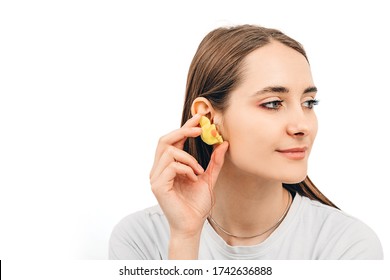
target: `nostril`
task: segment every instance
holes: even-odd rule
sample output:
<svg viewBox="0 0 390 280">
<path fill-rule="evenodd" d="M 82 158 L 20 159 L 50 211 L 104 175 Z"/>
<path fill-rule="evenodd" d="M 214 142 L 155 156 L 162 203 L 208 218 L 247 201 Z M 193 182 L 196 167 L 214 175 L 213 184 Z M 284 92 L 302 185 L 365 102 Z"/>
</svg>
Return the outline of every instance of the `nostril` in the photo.
<svg viewBox="0 0 390 280">
<path fill-rule="evenodd" d="M 304 133 L 302 132 L 298 132 L 293 135 L 300 136 L 304 136 Z"/>
</svg>

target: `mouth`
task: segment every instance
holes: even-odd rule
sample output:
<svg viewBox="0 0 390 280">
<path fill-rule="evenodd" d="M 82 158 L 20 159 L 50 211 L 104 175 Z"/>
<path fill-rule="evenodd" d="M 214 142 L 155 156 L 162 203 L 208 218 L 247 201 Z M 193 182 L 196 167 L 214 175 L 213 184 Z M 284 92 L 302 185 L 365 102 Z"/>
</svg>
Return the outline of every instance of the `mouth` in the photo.
<svg viewBox="0 0 390 280">
<path fill-rule="evenodd" d="M 280 149 L 276 150 L 277 152 L 286 157 L 289 159 L 296 160 L 301 160 L 305 158 L 306 157 L 307 147 L 299 147 L 295 148 L 285 149 Z"/>
</svg>

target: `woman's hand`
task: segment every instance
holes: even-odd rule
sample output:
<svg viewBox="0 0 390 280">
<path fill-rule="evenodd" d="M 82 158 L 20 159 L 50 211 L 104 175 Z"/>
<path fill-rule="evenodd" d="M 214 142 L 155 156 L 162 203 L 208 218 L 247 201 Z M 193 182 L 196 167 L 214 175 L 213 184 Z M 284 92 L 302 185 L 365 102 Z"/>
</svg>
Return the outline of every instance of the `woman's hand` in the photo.
<svg viewBox="0 0 390 280">
<path fill-rule="evenodd" d="M 224 161 L 224 156 L 228 147 L 228 143 L 224 142 L 215 149 L 212 155 L 206 171 L 199 165 L 195 158 L 183 150 L 184 143 L 188 137 L 198 137 L 201 133 L 201 128 L 198 126 L 200 115 L 195 115 L 184 124 L 181 128 L 170 133 L 162 137 L 159 141 L 156 151 L 154 163 L 150 175 L 150 179 L 152 190 L 166 216 L 170 226 L 171 236 L 171 243 L 173 238 L 184 240 L 195 238 L 199 238 L 204 222 L 208 215 L 211 209 L 213 200 L 212 195 L 213 188 Z"/>
</svg>

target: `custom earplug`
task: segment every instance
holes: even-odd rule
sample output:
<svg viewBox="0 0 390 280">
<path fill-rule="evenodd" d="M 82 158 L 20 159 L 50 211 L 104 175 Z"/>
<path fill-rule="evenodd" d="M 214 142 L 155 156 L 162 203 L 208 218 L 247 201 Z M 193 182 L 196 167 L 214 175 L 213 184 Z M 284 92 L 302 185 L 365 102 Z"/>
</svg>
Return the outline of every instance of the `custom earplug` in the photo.
<svg viewBox="0 0 390 280">
<path fill-rule="evenodd" d="M 202 129 L 201 138 L 206 144 L 211 145 L 224 142 L 222 137 L 218 132 L 216 128 L 215 124 L 211 124 L 209 119 L 202 115 L 199 122 Z"/>
</svg>

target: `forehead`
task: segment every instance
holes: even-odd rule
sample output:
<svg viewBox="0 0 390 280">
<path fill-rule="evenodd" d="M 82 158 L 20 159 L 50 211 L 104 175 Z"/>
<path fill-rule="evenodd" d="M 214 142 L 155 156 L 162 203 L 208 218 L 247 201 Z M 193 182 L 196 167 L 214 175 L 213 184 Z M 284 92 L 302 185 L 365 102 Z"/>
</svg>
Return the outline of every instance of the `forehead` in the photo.
<svg viewBox="0 0 390 280">
<path fill-rule="evenodd" d="M 288 88 L 305 87 L 312 86 L 313 82 L 310 67 L 306 59 L 302 54 L 295 50 L 278 42 L 274 41 L 253 51 L 245 57 L 243 65 L 242 78 L 241 84 L 247 87 L 253 88 L 257 91 L 260 87 L 273 86 L 283 86 Z"/>
</svg>

